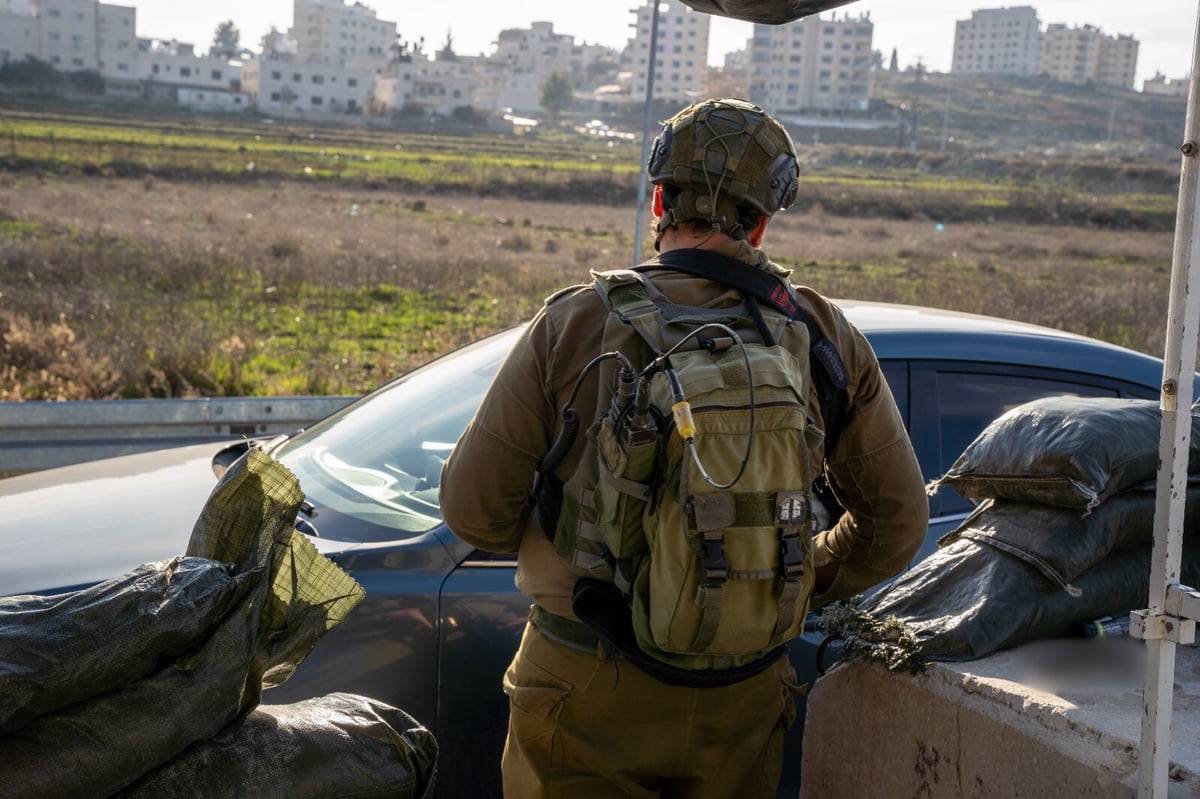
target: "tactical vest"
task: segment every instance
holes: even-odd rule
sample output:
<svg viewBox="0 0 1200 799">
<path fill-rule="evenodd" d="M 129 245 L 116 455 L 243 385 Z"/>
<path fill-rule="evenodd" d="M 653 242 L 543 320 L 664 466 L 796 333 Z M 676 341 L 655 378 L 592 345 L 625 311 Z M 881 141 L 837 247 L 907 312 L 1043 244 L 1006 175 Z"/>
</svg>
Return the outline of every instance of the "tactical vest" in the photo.
<svg viewBox="0 0 1200 799">
<path fill-rule="evenodd" d="M 733 308 L 709 309 L 672 304 L 640 270 L 593 273 L 593 286 L 610 309 L 603 328 L 597 418 L 586 428 L 580 465 L 565 483 L 543 491 L 535 507 L 543 527 L 584 588 L 608 584 L 618 590 L 637 651 L 668 672 L 746 675 L 780 654 L 783 643 L 801 634 L 814 582 L 811 450 L 826 437 L 808 413 L 813 359 L 803 356 L 818 349 L 812 335 L 829 344 L 808 321 L 759 303 L 755 289 Z M 776 286 L 791 288 L 777 278 L 728 259 L 689 251 L 687 272 L 705 263 L 728 282 L 748 271 L 763 275 Z M 564 412 L 566 432 L 543 464 L 552 468 L 570 443 L 580 422 Z M 577 606 L 576 613 L 593 628 L 611 626 L 612 607 L 599 615 Z M 845 374 L 834 349 L 836 372 L 845 388 Z M 613 643 L 613 630 L 596 629 L 601 639 Z M 648 268 L 665 266 L 661 256 Z"/>
</svg>

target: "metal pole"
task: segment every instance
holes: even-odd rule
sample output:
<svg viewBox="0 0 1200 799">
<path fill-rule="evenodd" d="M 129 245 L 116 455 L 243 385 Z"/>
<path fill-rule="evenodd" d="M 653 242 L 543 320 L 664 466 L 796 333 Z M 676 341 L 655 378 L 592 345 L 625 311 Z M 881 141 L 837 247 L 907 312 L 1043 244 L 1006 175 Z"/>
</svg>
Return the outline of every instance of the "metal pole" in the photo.
<svg viewBox="0 0 1200 799">
<path fill-rule="evenodd" d="M 1133 613 L 1130 632 L 1146 640 L 1148 657 L 1144 695 L 1139 766 L 1139 796 L 1143 799 L 1166 799 L 1168 792 L 1175 652 L 1177 643 L 1187 643 L 1185 630 L 1190 623 L 1194 635 L 1194 621 L 1189 621 L 1167 600 L 1181 589 L 1179 585 L 1192 413 L 1191 407 L 1200 321 L 1200 267 L 1193 258 L 1200 250 L 1195 217 L 1198 203 L 1198 160 L 1200 149 L 1200 13 L 1198 9 L 1183 153 L 1164 358 L 1163 384 L 1160 399 L 1162 418 L 1152 560 L 1147 610 Z"/>
<path fill-rule="evenodd" d="M 651 38 L 648 62 L 648 74 L 646 88 L 641 161 L 642 166 L 639 183 L 637 215 L 633 261 L 634 266 L 641 264 L 644 230 L 644 220 L 648 180 L 646 165 L 648 161 L 653 121 L 653 96 L 655 73 L 657 68 L 656 60 L 658 33 L 659 7 L 661 0 L 651 0 Z"/>
</svg>

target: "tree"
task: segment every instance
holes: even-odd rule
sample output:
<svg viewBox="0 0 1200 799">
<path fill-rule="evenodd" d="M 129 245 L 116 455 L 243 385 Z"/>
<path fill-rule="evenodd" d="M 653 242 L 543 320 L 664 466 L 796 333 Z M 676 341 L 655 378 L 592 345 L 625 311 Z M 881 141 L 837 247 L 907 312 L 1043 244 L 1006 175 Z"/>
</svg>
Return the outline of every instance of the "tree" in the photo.
<svg viewBox="0 0 1200 799">
<path fill-rule="evenodd" d="M 556 119 L 571 106 L 574 100 L 574 91 L 569 77 L 560 70 L 554 69 L 539 89 L 539 103 L 552 119 Z"/>
<path fill-rule="evenodd" d="M 213 42 L 209 52 L 209 56 L 231 59 L 236 57 L 240 50 L 240 32 L 232 20 L 227 20 L 218 24 L 215 30 Z"/>
<path fill-rule="evenodd" d="M 25 88 L 31 89 L 35 91 L 45 91 L 56 87 L 61 84 L 63 80 L 62 75 L 48 62 L 42 61 L 29 54 L 23 61 L 6 61 L 0 65 L 0 85 Z"/>
</svg>

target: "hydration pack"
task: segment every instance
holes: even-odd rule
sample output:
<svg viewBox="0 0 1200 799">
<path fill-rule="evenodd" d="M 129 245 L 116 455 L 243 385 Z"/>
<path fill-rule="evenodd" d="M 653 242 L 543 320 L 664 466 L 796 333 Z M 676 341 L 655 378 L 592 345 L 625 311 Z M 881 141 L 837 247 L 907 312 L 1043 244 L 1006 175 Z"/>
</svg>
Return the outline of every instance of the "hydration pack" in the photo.
<svg viewBox="0 0 1200 799">
<path fill-rule="evenodd" d="M 782 645 L 802 632 L 815 577 L 812 565 L 814 523 L 812 449 L 828 437 L 814 424 L 808 408 L 814 368 L 821 373 L 825 425 L 837 424 L 844 408 L 845 371 L 833 345 L 803 316 L 786 281 L 724 256 L 696 250 L 668 253 L 636 269 L 593 273 L 593 286 L 611 310 L 603 325 L 602 354 L 589 367 L 600 369 L 598 413 L 584 433 L 585 450 L 576 471 L 562 484 L 552 470 L 576 439 L 581 424 L 571 407 L 564 410 L 564 431 L 540 467 L 534 507 L 544 530 L 578 578 L 575 612 L 607 644 L 668 674 L 689 672 L 748 677 L 782 653 Z M 743 289 L 744 302 L 731 308 L 711 309 L 672 304 L 643 272 L 664 267 L 700 274 Z"/>
</svg>

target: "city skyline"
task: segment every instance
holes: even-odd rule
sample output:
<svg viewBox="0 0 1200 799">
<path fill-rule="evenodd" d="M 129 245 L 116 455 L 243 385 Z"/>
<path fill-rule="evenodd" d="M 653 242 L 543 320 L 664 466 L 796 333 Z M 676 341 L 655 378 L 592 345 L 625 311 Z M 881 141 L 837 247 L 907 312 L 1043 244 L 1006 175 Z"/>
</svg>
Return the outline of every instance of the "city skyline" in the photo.
<svg viewBox="0 0 1200 799">
<path fill-rule="evenodd" d="M 604 13 L 595 5 L 577 5 L 545 0 L 510 0 L 499 13 L 493 4 L 484 5 L 478 0 L 457 4 L 425 4 L 402 0 L 383 0 L 365 3 L 382 19 L 396 22 L 399 36 L 412 42 L 424 36 L 427 53 L 442 47 L 449 33 L 457 53 L 469 55 L 489 54 L 501 29 L 528 27 L 533 21 L 551 21 L 557 33 L 570 35 L 578 41 L 622 48 L 629 38 L 632 9 L 641 4 L 638 0 L 610 0 L 611 12 Z M 1159 71 L 1170 78 L 1181 78 L 1190 70 L 1196 21 L 1177 0 L 1147 0 L 1135 5 L 1116 0 L 1080 4 L 1077 0 L 1049 0 L 1019 4 L 1034 6 L 1042 24 L 1095 25 L 1107 35 L 1129 34 L 1140 41 L 1135 88 Z M 933 72 L 950 70 L 956 20 L 969 18 L 973 9 L 999 7 L 1006 4 L 952 5 L 939 0 L 912 0 L 905 4 L 876 0 L 856 0 L 830 13 L 857 15 L 869 14 L 874 26 L 874 46 L 887 60 L 895 47 L 902 68 L 920 62 Z M 201 5 L 180 5 L 170 0 L 135 0 L 138 36 L 191 42 L 199 52 L 207 51 L 218 23 L 231 18 L 240 30 L 243 45 L 256 50 L 260 39 L 272 26 L 284 32 L 292 25 L 292 3 L 288 0 L 264 0 L 251 4 L 227 0 L 211 0 Z M 709 63 L 720 65 L 726 53 L 742 49 L 753 30 L 751 24 L 714 16 L 711 27 Z M 490 13 L 462 13 L 476 4 Z"/>
</svg>

